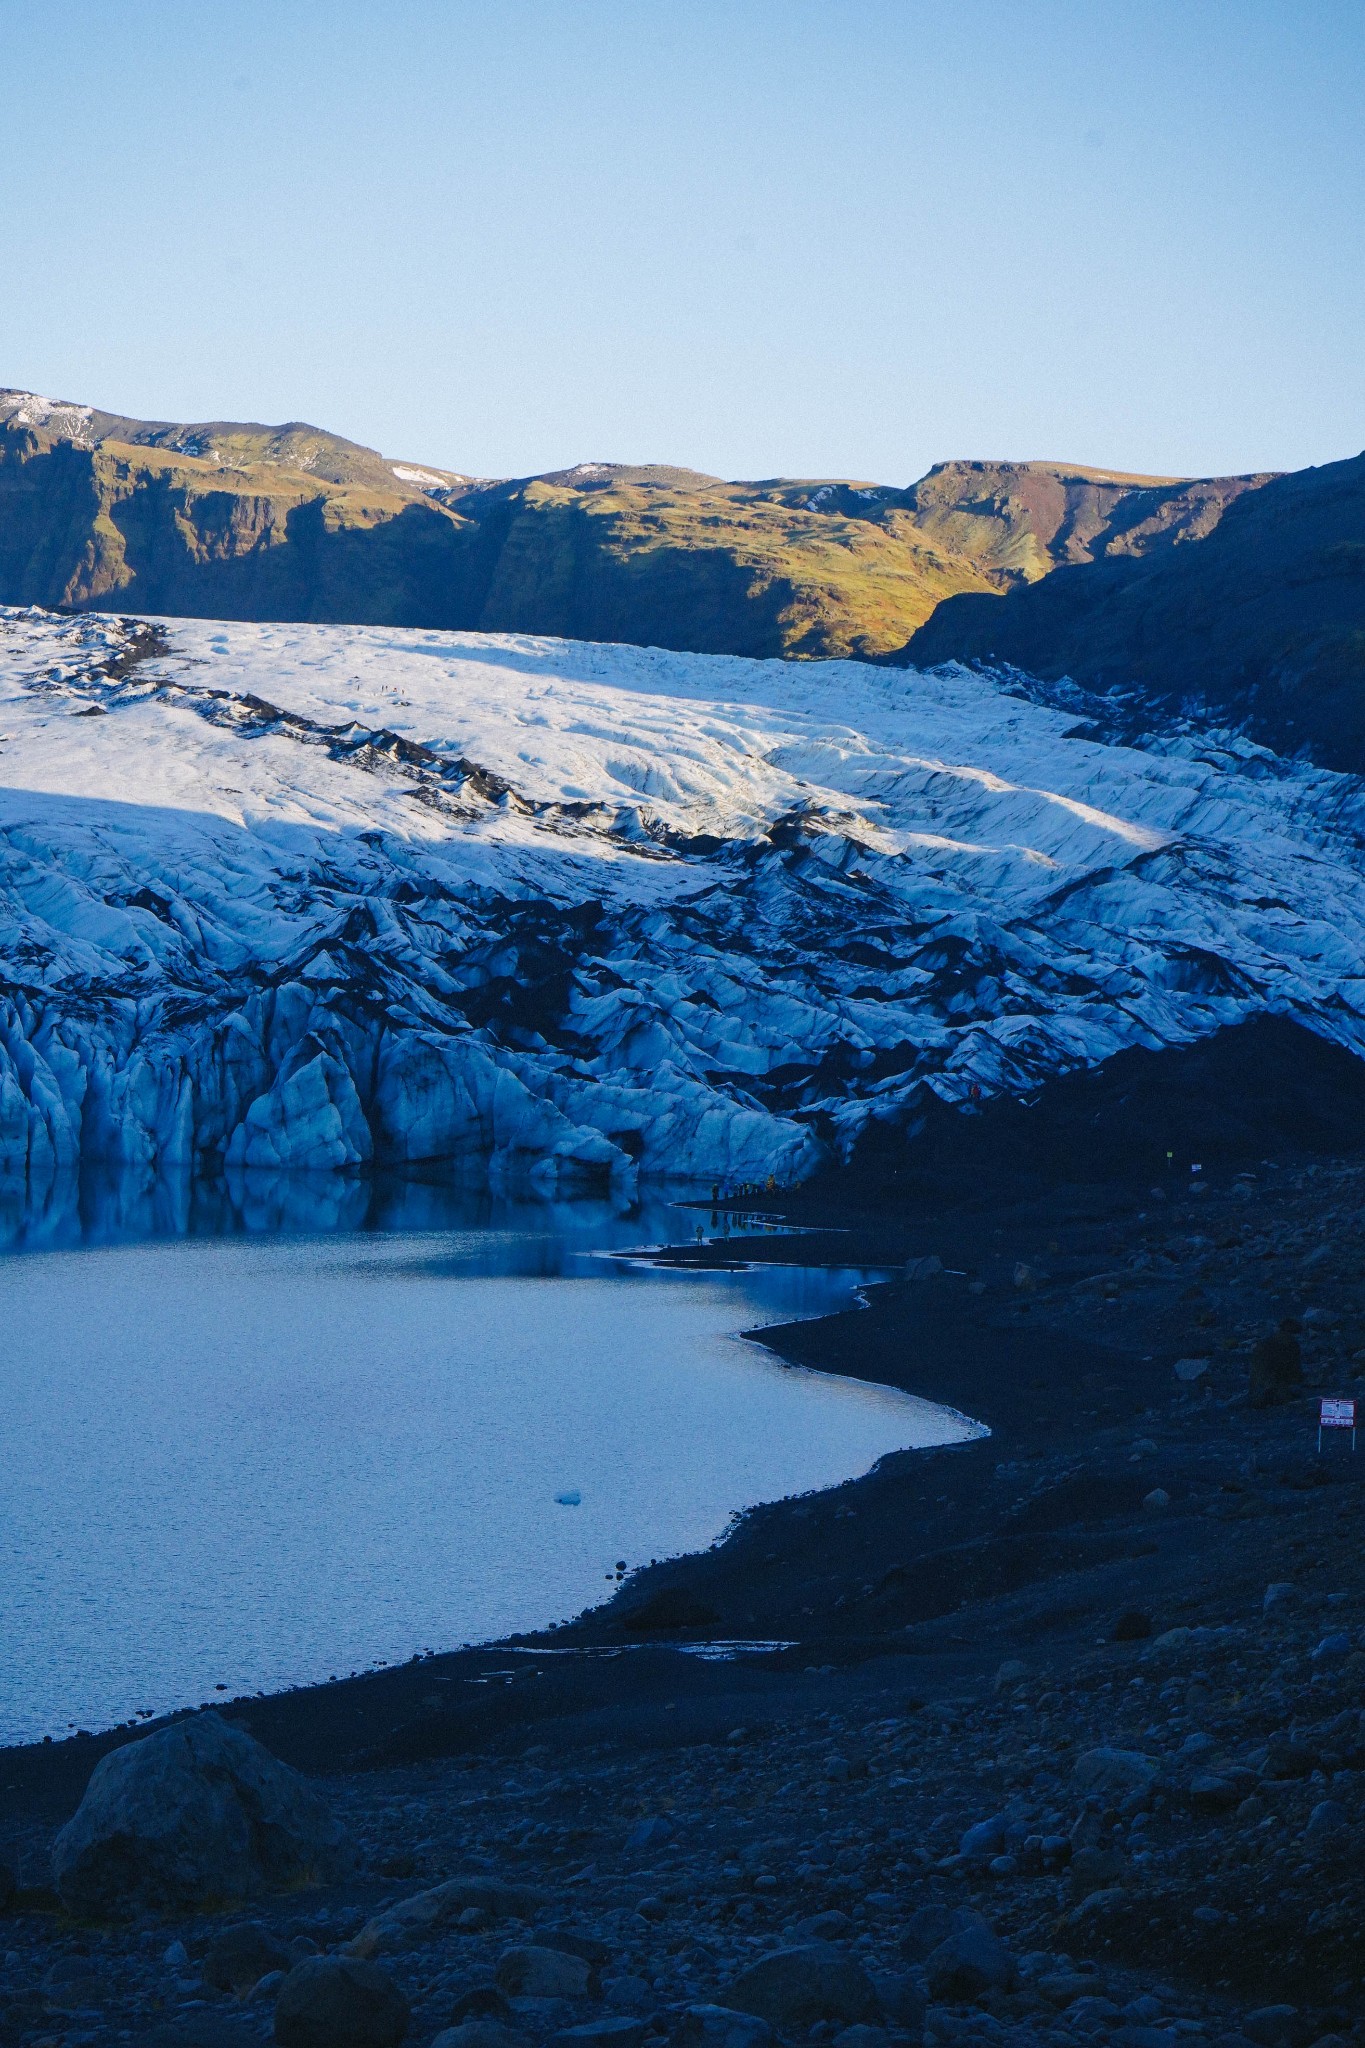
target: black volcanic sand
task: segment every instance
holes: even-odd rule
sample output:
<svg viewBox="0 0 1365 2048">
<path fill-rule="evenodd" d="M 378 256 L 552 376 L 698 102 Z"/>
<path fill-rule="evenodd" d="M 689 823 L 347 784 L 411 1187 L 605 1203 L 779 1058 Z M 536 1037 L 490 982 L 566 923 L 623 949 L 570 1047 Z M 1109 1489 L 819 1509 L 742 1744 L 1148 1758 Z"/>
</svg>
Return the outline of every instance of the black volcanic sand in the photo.
<svg viewBox="0 0 1365 2048">
<path fill-rule="evenodd" d="M 689 1266 L 739 1258 L 897 1266 L 863 1309 L 762 1334 L 790 1362 L 896 1385 L 982 1418 L 988 1440 L 889 1457 L 860 1482 L 753 1511 L 716 1550 L 643 1571 L 566 1629 L 222 1709 L 288 1762 L 325 1777 L 365 1848 L 365 1875 L 342 1891 L 265 1907 L 277 1930 L 333 1947 L 379 1905 L 470 1868 L 543 1886 L 547 1922 L 595 1932 L 634 1991 L 611 1996 L 664 2035 L 685 2002 L 720 1999 L 737 1966 L 825 1910 L 847 1916 L 827 1929 L 877 1970 L 917 1981 L 900 1937 L 911 1910 L 935 1899 L 980 1910 L 1028 1963 L 1022 1987 L 967 2009 L 930 2006 L 931 2040 L 1118 2038 L 1123 2048 L 1170 2048 L 1179 2036 L 1295 2048 L 1330 2035 L 1365 2039 L 1365 1565 L 1360 1538 L 1365 1460 L 1336 1437 L 1317 1453 L 1317 1393 L 1365 1391 L 1365 1066 L 1273 1019 L 1178 1053 L 1123 1055 L 1098 1072 L 965 1119 L 935 1110 L 910 1148 L 890 1137 L 781 1206 L 802 1236 L 731 1236 L 718 1209 L 710 1241 L 668 1255 Z M 219 1921 L 144 1922 L 113 1931 L 70 1927 L 44 1890 L 47 1842 L 120 1732 L 0 1754 L 4 1838 L 24 1888 L 0 1928 L 0 2040 L 134 2038 L 158 2010 L 200 2013 L 196 1970 L 159 1960 L 177 1933 L 194 1959 Z M 442 1933 L 389 1963 L 415 2003 L 414 2042 L 430 2041 L 459 1991 L 516 1938 L 504 1928 Z M 1246 1393 L 1252 1343 L 1290 1313 L 1301 1321 L 1305 1388 L 1283 1406 L 1253 1410 Z M 107 1973 L 102 2022 L 84 2035 L 43 2001 L 42 1975 L 74 1947 Z M 1145 1753 L 1158 1773 L 1142 1795 L 1077 1763 L 1098 1745 Z M 1004 1816 L 994 1862 L 957 1853 L 968 1825 Z M 268 2000 L 231 2010 L 245 2040 L 269 2029 Z M 602 2010 L 521 2014 L 532 2035 Z M 629 1846 L 631 1825 L 649 1815 L 667 1822 L 648 1845 Z M 726 1641 L 783 1647 L 697 1655 Z M 914 2034 L 913 1998 L 891 2030 Z"/>
</svg>

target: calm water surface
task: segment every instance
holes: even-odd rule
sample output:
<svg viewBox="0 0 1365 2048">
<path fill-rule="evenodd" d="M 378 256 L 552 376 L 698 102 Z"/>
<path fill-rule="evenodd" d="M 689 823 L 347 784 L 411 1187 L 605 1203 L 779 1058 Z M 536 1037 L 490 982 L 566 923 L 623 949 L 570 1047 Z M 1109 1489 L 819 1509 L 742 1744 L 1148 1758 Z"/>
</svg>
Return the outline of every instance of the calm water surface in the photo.
<svg viewBox="0 0 1365 2048">
<path fill-rule="evenodd" d="M 232 1693 L 274 1689 L 553 1622 L 601 1598 L 618 1558 L 632 1564 L 710 1544 L 740 1507 L 853 1477 L 890 1450 L 962 1439 L 977 1425 L 893 1390 L 786 1368 L 738 1331 L 847 1304 L 859 1275 L 794 1268 L 682 1277 L 609 1256 L 643 1235 L 640 1219 L 552 1216 L 457 1228 L 139 1242 L 0 1258 L 0 1743 L 35 1739 Z M 670 1235 L 692 1235 L 696 1215 L 673 1213 Z"/>
</svg>

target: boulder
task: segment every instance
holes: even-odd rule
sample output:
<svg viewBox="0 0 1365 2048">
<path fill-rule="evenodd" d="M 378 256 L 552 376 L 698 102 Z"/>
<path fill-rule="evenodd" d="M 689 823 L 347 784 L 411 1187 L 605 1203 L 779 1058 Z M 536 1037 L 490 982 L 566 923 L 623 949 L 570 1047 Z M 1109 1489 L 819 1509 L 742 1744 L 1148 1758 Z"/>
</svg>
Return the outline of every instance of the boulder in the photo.
<svg viewBox="0 0 1365 2048">
<path fill-rule="evenodd" d="M 1213 1772 L 1199 1772 L 1192 1777 L 1189 1788 L 1190 1800 L 1195 1811 L 1210 1814 L 1228 1811 L 1237 1806 L 1243 1797 L 1243 1787 L 1238 1781 Z"/>
<path fill-rule="evenodd" d="M 319 1956 L 298 1964 L 282 1982 L 275 2005 L 275 2038 L 282 2048 L 398 2048 L 408 2029 L 410 2014 L 407 1998 L 389 1975 L 374 1964 L 353 1957 Z"/>
<path fill-rule="evenodd" d="M 1018 1973 L 1011 1953 L 988 1926 L 979 1922 L 952 1935 L 926 1957 L 924 1968 L 929 1995 L 936 2003 L 967 2003 L 994 1989 L 1013 1989 Z"/>
<path fill-rule="evenodd" d="M 381 1953 L 392 1952 L 426 1940 L 435 1928 L 458 1921 L 465 1912 L 479 1911 L 492 1920 L 507 1918 L 532 1919 L 544 1905 L 544 1895 L 530 1887 L 505 1883 L 493 1878 L 473 1876 L 455 1878 L 405 1899 L 369 1921 L 347 1947 L 350 1954 L 367 1959 Z"/>
<path fill-rule="evenodd" d="M 1101 1746 L 1085 1752 L 1077 1759 L 1073 1772 L 1074 1781 L 1080 1790 L 1102 1794 L 1122 1796 L 1151 1789 L 1159 1774 L 1159 1765 L 1156 1760 L 1140 1752 Z"/>
<path fill-rule="evenodd" d="M 454 1998 L 449 2015 L 450 2026 L 454 2027 L 474 2019 L 495 2019 L 510 2027 L 515 2016 L 503 1992 L 490 1980 L 470 1984 Z"/>
<path fill-rule="evenodd" d="M 67 1911 L 95 1917 L 147 1908 L 191 1908 L 338 1879 L 356 1860 L 344 1830 L 312 1786 L 242 1731 L 207 1711 L 109 1753 L 97 1764 L 75 1817 L 58 1833 L 51 1852 L 55 1887 Z"/>
<path fill-rule="evenodd" d="M 737 2010 L 754 2014 L 778 2029 L 806 2031 L 819 2021 L 833 2021 L 845 2024 L 881 2019 L 881 2006 L 875 1990 L 862 1965 L 840 1950 L 823 1943 L 813 1943 L 765 1955 L 740 1974 L 728 1987 L 728 2001 Z"/>
<path fill-rule="evenodd" d="M 1288 1732 L 1280 1731 L 1270 1735 L 1263 1775 L 1269 1779 L 1278 1780 L 1309 1777 L 1318 1766 L 1318 1757 L 1315 1749 L 1294 1739 Z"/>
<path fill-rule="evenodd" d="M 1007 1824 L 1003 1816 L 996 1816 L 977 1823 L 965 1831 L 960 1841 L 958 1853 L 965 1858 L 984 1859 L 1000 1852 L 1006 1841 Z"/>
<path fill-rule="evenodd" d="M 499 1958 L 495 1972 L 497 1987 L 510 1997 L 575 1999 L 589 1996 L 593 1989 L 593 1971 L 587 1960 L 559 1949 L 528 1944 L 510 1948 Z"/>
<path fill-rule="evenodd" d="M 772 2039 L 771 2029 L 766 2021 L 759 2016 L 725 2007 L 703 2004 L 686 2008 L 672 2034 L 672 2048 L 767 2048 Z"/>
<path fill-rule="evenodd" d="M 605 1987 L 606 2003 L 613 2009 L 628 2013 L 651 2013 L 656 2002 L 652 1984 L 644 1978 L 631 1974 L 623 1974 L 612 1979 Z"/>
<path fill-rule="evenodd" d="M 834 1941 L 850 1933 L 852 1929 L 852 1922 L 847 1914 L 838 1909 L 828 1909 L 805 1917 L 797 1922 L 794 1931 L 800 1937 L 802 1942 L 817 1941 Z"/>
<path fill-rule="evenodd" d="M 1246 2013 L 1242 2021 L 1242 2031 L 1248 2039 L 1257 2044 L 1257 2048 L 1293 2048 L 1293 2044 L 1307 2038 L 1307 2032 L 1296 2007 L 1285 2004 L 1275 2004 Z"/>
<path fill-rule="evenodd" d="M 239 1994 L 250 1989 L 272 1972 L 289 1970 L 292 1960 L 288 1949 L 257 1923 L 244 1923 L 224 1930 L 212 1940 L 204 1956 L 202 1972 L 205 1983 L 216 1989 Z"/>
<path fill-rule="evenodd" d="M 967 1928 L 986 1924 L 979 1916 L 964 1908 L 955 1908 L 939 1903 L 932 1903 L 917 1909 L 908 1916 L 901 1935 L 901 1950 L 907 1961 L 918 1964 L 953 1935 Z"/>
</svg>

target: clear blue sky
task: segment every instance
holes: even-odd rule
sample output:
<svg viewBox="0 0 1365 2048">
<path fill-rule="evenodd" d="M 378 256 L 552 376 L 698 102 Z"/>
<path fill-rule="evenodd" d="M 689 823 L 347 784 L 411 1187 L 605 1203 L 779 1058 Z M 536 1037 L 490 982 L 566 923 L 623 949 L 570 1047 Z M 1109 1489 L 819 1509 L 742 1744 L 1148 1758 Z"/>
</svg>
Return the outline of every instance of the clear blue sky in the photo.
<svg viewBox="0 0 1365 2048">
<path fill-rule="evenodd" d="M 487 475 L 516 474 L 592 459 L 674 461 L 732 476 L 846 475 L 904 482 L 947 455 L 1057 457 L 1143 471 L 1197 473 L 1321 463 L 1365 446 L 1365 7 L 1360 0 L 455 0 L 104 0 L 0 0 L 0 381 L 148 417 L 310 419 L 397 454 Z"/>
</svg>

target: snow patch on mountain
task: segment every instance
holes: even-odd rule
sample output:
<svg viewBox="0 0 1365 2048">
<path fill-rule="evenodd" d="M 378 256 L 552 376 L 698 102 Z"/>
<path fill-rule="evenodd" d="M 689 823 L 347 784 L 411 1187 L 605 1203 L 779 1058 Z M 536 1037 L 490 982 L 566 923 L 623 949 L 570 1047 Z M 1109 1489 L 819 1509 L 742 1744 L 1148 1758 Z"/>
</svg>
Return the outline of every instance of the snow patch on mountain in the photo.
<svg viewBox="0 0 1365 2048">
<path fill-rule="evenodd" d="M 1105 1058 L 1126 1045 L 1182 1043 L 1260 1010 L 1281 1010 L 1347 1046 L 1365 1048 L 1365 798 L 1357 781 L 1285 761 L 1233 735 L 1176 733 L 1138 749 L 1088 738 L 1074 715 L 962 669 L 921 674 L 845 662 L 791 664 L 526 638 L 361 628 L 139 621 L 6 610 L 0 613 L 0 1169 L 47 1176 L 80 1161 L 289 1169 L 455 1160 L 544 1185 L 651 1175 L 729 1182 L 793 1181 L 852 1145 L 870 1118 L 910 1121 L 925 1087 L 959 1103 Z"/>
<path fill-rule="evenodd" d="M 87 406 L 50 399 L 34 393 L 13 389 L 0 390 L 0 424 L 42 428 L 79 446 L 88 446 L 87 430 L 93 417 L 93 409 Z"/>
</svg>

